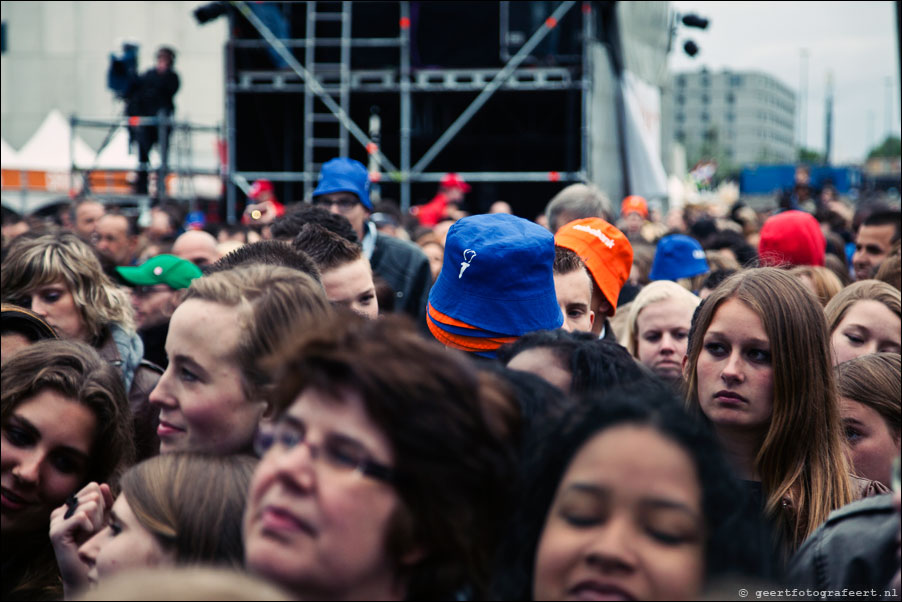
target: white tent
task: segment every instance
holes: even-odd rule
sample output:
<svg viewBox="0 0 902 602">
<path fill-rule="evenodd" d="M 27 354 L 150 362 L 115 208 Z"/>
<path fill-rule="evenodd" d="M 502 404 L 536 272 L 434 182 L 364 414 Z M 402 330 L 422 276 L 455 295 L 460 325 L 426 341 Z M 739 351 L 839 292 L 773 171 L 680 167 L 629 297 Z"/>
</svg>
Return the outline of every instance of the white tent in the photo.
<svg viewBox="0 0 902 602">
<path fill-rule="evenodd" d="M 71 128 L 69 122 L 57 109 L 50 111 L 41 125 L 31 138 L 18 153 L 18 169 L 59 173 L 69 173 L 72 163 L 70 152 L 70 144 Z M 81 168 L 88 167 L 92 164 L 96 154 L 84 140 L 77 136 L 72 143 L 76 165 Z"/>
<path fill-rule="evenodd" d="M 125 169 L 136 170 L 138 165 L 137 147 L 130 154 L 128 130 L 123 127 L 118 129 L 107 144 L 96 157 L 94 168 L 98 170 L 117 169 Z M 160 160 L 156 145 L 150 152 L 150 165 L 158 165 Z"/>
<path fill-rule="evenodd" d="M 4 139 L 0 138 L 0 166 L 3 169 L 18 169 L 19 165 L 18 154 L 12 146 L 7 143 Z"/>
</svg>

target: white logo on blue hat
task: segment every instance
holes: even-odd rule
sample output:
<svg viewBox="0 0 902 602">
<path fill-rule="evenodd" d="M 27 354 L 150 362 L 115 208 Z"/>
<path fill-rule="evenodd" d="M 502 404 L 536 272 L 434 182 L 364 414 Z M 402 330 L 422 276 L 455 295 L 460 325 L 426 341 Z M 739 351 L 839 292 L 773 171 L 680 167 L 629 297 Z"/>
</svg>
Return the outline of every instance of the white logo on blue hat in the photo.
<svg viewBox="0 0 902 602">
<path fill-rule="evenodd" d="M 464 261 L 461 264 L 461 269 L 459 275 L 459 280 L 463 274 L 470 265 L 470 263 L 477 254 L 471 249 L 465 249 L 463 252 Z"/>
<path fill-rule="evenodd" d="M 153 270 L 154 275 L 159 276 L 162 274 L 163 270 L 164 269 L 160 266 L 156 266 Z"/>
</svg>

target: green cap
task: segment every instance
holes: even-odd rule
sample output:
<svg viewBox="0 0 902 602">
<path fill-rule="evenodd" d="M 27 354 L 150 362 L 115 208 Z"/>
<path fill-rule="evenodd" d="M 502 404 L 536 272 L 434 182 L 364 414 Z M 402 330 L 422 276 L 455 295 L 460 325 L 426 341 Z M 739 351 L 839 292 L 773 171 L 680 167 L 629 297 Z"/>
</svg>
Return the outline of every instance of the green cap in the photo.
<svg viewBox="0 0 902 602">
<path fill-rule="evenodd" d="M 116 267 L 117 272 L 128 283 L 135 286 L 151 286 L 157 284 L 165 284 L 176 290 L 188 288 L 192 280 L 202 276 L 202 271 L 194 263 L 170 254 L 162 254 L 149 259 L 139 266 L 131 267 Z"/>
</svg>

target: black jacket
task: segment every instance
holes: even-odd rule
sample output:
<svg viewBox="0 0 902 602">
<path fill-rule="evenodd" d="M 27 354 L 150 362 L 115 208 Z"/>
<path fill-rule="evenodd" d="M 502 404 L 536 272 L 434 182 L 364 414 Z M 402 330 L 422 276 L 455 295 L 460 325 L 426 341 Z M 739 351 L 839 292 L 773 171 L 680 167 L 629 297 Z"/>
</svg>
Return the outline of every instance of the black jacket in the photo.
<svg viewBox="0 0 902 602">
<path fill-rule="evenodd" d="M 156 116 L 158 111 L 162 109 L 167 115 L 172 115 L 174 111 L 173 99 L 180 86 L 180 81 L 178 76 L 174 71 L 170 70 L 161 74 L 155 69 L 150 69 L 131 83 L 126 94 L 127 101 L 126 112 L 128 116 Z"/>
<path fill-rule="evenodd" d="M 405 312 L 414 319 L 419 327 L 426 330 L 426 306 L 432 282 L 432 277 L 429 261 L 425 254 L 416 244 L 389 236 L 381 233 L 377 233 L 373 253 L 370 260 L 373 271 L 386 280 L 395 292 L 395 312 Z"/>
<path fill-rule="evenodd" d="M 808 588 L 814 590 L 841 591 L 845 588 L 851 590 L 876 590 L 876 595 L 871 597 L 857 596 L 853 599 L 883 599 L 884 589 L 898 570 L 897 549 L 900 524 L 900 517 L 893 507 L 891 493 L 858 500 L 832 512 L 826 522 L 805 541 L 792 560 L 787 581 L 788 587 Z"/>
</svg>

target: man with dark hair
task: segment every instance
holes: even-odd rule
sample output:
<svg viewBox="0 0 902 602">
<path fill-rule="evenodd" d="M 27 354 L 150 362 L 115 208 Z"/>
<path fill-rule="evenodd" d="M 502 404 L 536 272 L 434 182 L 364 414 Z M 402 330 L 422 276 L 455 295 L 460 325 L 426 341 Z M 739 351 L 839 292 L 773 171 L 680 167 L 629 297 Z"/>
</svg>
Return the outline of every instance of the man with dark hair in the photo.
<svg viewBox="0 0 902 602">
<path fill-rule="evenodd" d="M 27 232 L 31 229 L 28 223 L 24 217 L 15 212 L 3 207 L 2 228 L 2 238 L 4 247 L 10 241 L 16 237 Z"/>
<path fill-rule="evenodd" d="M 95 200 L 88 198 L 83 198 L 72 202 L 70 209 L 70 219 L 72 230 L 87 240 L 91 240 L 96 230 L 97 222 L 105 213 L 105 208 L 103 204 Z"/>
<path fill-rule="evenodd" d="M 180 86 L 179 77 L 173 69 L 176 54 L 172 48 L 162 46 L 157 50 L 155 67 L 147 71 L 131 83 L 125 95 L 127 100 L 126 115 L 156 118 L 162 111 L 164 118 L 171 118 L 174 112 L 173 98 Z M 158 142 L 160 128 L 155 125 L 139 125 L 131 128 L 132 141 L 137 142 L 139 157 L 139 166 L 135 192 L 139 194 L 148 194 L 148 169 L 150 149 Z M 164 135 L 161 143 L 166 152 L 162 152 L 164 163 L 168 148 L 168 143 L 170 128 L 163 127 Z"/>
<path fill-rule="evenodd" d="M 346 158 L 336 158 L 323 165 L 317 187 L 313 193 L 313 204 L 343 216 L 350 222 L 362 245 L 364 257 L 370 262 L 373 272 L 384 278 L 395 291 L 396 299 L 395 310 L 412 316 L 423 329 L 426 324 L 426 305 L 432 278 L 429 261 L 424 252 L 415 244 L 379 233 L 376 226 L 369 218 L 374 208 L 369 196 L 370 183 L 366 168 L 362 163 Z"/>
<path fill-rule="evenodd" d="M 172 315 L 183 299 L 185 291 L 194 279 L 201 277 L 201 270 L 191 262 L 167 253 L 150 258 L 138 267 L 116 267 L 117 274 L 131 287 L 131 300 L 135 313 L 137 331 L 144 344 L 144 358 L 153 362 L 164 369 L 169 365 L 165 349 L 165 342 Z"/>
<path fill-rule="evenodd" d="M 134 265 L 138 242 L 138 234 L 136 218 L 119 213 L 106 213 L 96 221 L 95 244 L 96 248 L 101 257 L 115 266 L 129 266 Z"/>
<path fill-rule="evenodd" d="M 531 372 L 549 381 L 566 393 L 576 395 L 594 392 L 603 392 L 615 386 L 649 379 L 650 375 L 629 353 L 624 347 L 613 341 L 599 340 L 590 333 L 580 332 L 568 332 L 561 329 L 531 332 L 525 335 L 512 344 L 502 347 L 499 351 L 498 357 L 501 363 L 512 369 Z"/>
<path fill-rule="evenodd" d="M 615 315 L 621 289 L 628 279 L 633 261 L 633 252 L 632 247 L 624 233 L 609 223 L 599 218 L 585 218 L 565 224 L 555 235 L 555 245 L 569 249 L 577 253 L 586 266 L 593 280 L 592 310 L 595 315 L 591 331 L 600 338 L 607 338 L 616 342 L 616 338 L 608 320 Z"/>
<path fill-rule="evenodd" d="M 174 240 L 178 234 L 181 220 L 178 215 L 178 208 L 168 204 L 158 206 L 151 208 L 150 213 L 151 218 L 149 226 L 144 230 L 144 234 L 148 240 L 156 242 L 167 240 Z"/>
<path fill-rule="evenodd" d="M 723 230 L 715 233 L 710 237 L 707 245 L 702 246 L 707 250 L 726 250 L 734 257 L 740 266 L 751 266 L 758 260 L 758 254 L 756 248 L 749 244 L 743 236 L 738 232 L 730 230 Z"/>
<path fill-rule="evenodd" d="M 295 249 L 307 253 L 317 265 L 322 275 L 321 279 L 328 299 L 332 304 L 346 307 L 363 316 L 372 319 L 378 318 L 379 307 L 371 268 L 359 244 L 355 244 L 317 224 L 304 225 L 292 244 Z"/>
<path fill-rule="evenodd" d="M 306 253 L 280 240 L 268 240 L 244 245 L 204 268 L 204 275 L 252 264 L 260 264 L 287 267 L 301 271 L 309 275 L 319 282 L 321 281 L 320 271 L 312 258 Z"/>
<path fill-rule="evenodd" d="M 564 317 L 563 329 L 568 331 L 591 332 L 595 317 L 595 313 L 591 309 L 591 304 L 593 289 L 593 281 L 584 263 L 576 252 L 564 247 L 555 246 L 555 258 L 553 267 L 555 290 L 558 302 Z"/>
<path fill-rule="evenodd" d="M 338 213 L 332 213 L 328 209 L 307 204 L 303 204 L 275 220 L 270 227 L 270 232 L 274 239 L 290 242 L 297 236 L 303 226 L 307 224 L 317 224 L 337 234 L 353 243 L 359 243 L 360 240 L 354 228 L 346 217 Z"/>
<path fill-rule="evenodd" d="M 880 265 L 889 254 L 892 248 L 893 243 L 900 239 L 900 221 L 902 221 L 902 213 L 898 210 L 884 210 L 873 213 L 865 219 L 858 231 L 855 243 L 855 252 L 852 259 L 852 263 L 856 280 L 872 279 Z"/>
</svg>

